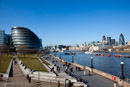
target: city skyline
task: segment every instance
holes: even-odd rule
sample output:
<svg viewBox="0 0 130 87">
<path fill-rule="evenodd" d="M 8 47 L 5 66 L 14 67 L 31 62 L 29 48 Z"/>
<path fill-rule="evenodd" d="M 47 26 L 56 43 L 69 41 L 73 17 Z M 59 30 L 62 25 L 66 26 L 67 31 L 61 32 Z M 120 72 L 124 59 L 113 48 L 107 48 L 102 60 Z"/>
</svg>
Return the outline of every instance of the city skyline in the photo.
<svg viewBox="0 0 130 87">
<path fill-rule="evenodd" d="M 18 26 L 25 27 L 30 29 L 38 35 L 38 37 L 42 38 L 43 42 L 43 46 L 48 45 L 53 45 L 58 44 L 56 45 L 63 44 L 67 45 L 74 44 L 81 44 L 85 42 L 90 43 L 88 42 L 95 41 L 101 41 L 103 35 L 114 38 L 118 41 L 119 41 L 119 37 L 122 32 L 123 34 L 126 42 L 129 41 L 130 34 L 127 32 L 130 32 L 130 24 L 129 26 L 130 20 L 130 5 L 129 7 L 130 1 L 128 0 L 105 0 L 107 1 L 99 0 L 100 1 L 92 0 L 93 1 L 86 0 L 88 1 L 81 0 L 83 1 L 73 0 L 69 1 L 67 0 L 63 1 L 59 0 L 51 1 L 52 0 L 45 1 L 39 0 L 40 1 L 33 0 L 33 1 L 28 0 L 28 1 L 24 0 L 20 0 L 18 1 L 14 0 L 10 1 L 4 0 L 0 0 L 0 8 L 1 12 L 0 17 L 1 18 L 0 23 L 0 29 L 5 30 L 5 32 L 10 34 L 11 32 L 11 28 L 14 26 Z"/>
</svg>

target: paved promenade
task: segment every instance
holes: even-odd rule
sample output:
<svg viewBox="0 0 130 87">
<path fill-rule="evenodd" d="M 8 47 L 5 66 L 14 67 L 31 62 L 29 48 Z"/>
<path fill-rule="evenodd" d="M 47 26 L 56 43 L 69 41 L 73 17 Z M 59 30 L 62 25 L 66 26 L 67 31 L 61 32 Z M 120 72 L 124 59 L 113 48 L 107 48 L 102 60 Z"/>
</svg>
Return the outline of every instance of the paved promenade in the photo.
<svg viewBox="0 0 130 87">
<path fill-rule="evenodd" d="M 73 73 L 72 71 L 71 75 L 76 78 L 81 78 L 85 84 L 86 83 L 89 87 L 113 87 L 114 82 L 113 81 L 103 77 L 94 73 L 90 73 L 90 76 L 88 75 L 89 71 L 87 70 L 85 70 L 86 72 L 86 75 L 84 75 L 84 71 L 84 70 L 83 70 L 77 71 L 75 66 L 71 65 L 69 69 L 68 69 L 70 72 L 70 68 L 73 68 Z M 60 67 L 61 71 L 65 71 L 66 69 L 66 67 L 62 67 L 64 66 L 60 63 L 60 61 L 52 57 L 51 57 L 47 60 L 50 62 L 54 64 L 55 65 Z M 116 87 L 121 87 L 119 85 Z"/>
<path fill-rule="evenodd" d="M 17 63 L 16 66 L 14 63 L 13 65 L 13 77 L 9 77 L 8 81 L 6 82 L 8 83 L 4 82 L 0 82 L 0 87 L 57 87 L 58 84 L 49 82 L 40 82 L 40 84 L 39 86 L 37 82 L 39 81 L 32 80 L 31 83 L 32 84 L 29 84 L 27 79 L 26 78 L 26 77 L 23 73 Z M 64 87 L 64 85 L 59 86 L 62 87 Z"/>
</svg>

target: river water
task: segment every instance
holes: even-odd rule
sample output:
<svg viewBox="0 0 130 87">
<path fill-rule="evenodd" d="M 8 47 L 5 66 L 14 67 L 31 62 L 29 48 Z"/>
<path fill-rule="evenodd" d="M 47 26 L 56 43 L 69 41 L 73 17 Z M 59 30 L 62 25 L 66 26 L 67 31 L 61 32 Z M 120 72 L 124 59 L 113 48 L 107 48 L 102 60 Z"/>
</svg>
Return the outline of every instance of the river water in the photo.
<svg viewBox="0 0 130 87">
<path fill-rule="evenodd" d="M 70 52 L 75 52 L 76 54 L 74 57 L 74 62 L 81 65 L 90 67 L 91 65 L 91 57 L 93 57 L 93 65 L 95 69 L 108 73 L 112 75 L 114 75 L 120 77 L 121 75 L 121 67 L 120 62 L 122 62 L 123 60 L 124 64 L 124 74 L 125 78 L 129 78 L 130 80 L 130 58 L 117 58 L 114 56 L 115 54 L 126 55 L 130 55 L 130 54 L 118 53 L 104 53 L 103 52 L 104 56 L 98 56 L 86 54 L 84 52 L 70 51 L 66 51 L 62 53 L 61 54 L 61 58 L 66 61 L 68 62 L 72 62 L 72 56 L 70 55 L 66 55 L 63 53 Z M 51 53 L 57 56 L 58 57 L 60 57 L 60 53 Z M 109 54 L 111 54 L 111 57 L 106 56 Z"/>
</svg>

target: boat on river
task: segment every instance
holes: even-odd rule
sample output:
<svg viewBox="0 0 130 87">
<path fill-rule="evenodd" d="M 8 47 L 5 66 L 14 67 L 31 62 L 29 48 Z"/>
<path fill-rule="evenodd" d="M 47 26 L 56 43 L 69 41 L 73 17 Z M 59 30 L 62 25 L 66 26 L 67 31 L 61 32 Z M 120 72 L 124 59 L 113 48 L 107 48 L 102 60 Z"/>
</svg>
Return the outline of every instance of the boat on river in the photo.
<svg viewBox="0 0 130 87">
<path fill-rule="evenodd" d="M 115 57 L 122 57 L 119 55 L 115 55 Z"/>
<path fill-rule="evenodd" d="M 120 55 L 120 57 L 129 58 L 130 58 L 130 55 Z"/>
<path fill-rule="evenodd" d="M 75 53 L 65 53 L 65 55 L 75 55 Z"/>
<path fill-rule="evenodd" d="M 85 54 L 93 54 L 93 51 L 86 51 Z"/>
</svg>

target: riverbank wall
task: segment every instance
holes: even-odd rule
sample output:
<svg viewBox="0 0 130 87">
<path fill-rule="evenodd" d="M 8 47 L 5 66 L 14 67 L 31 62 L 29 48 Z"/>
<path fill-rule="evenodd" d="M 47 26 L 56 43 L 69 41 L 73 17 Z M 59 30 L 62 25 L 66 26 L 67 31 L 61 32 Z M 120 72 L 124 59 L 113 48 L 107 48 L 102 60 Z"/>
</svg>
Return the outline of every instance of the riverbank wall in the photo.
<svg viewBox="0 0 130 87">
<path fill-rule="evenodd" d="M 116 82 L 122 86 L 125 87 L 130 87 L 130 83 L 125 82 L 125 81 L 120 79 L 120 78 L 110 74 L 94 69 L 91 69 L 91 68 L 87 66 L 83 66 L 75 63 L 70 63 L 73 65 L 77 67 L 80 67 L 82 69 L 89 70 L 93 72 L 94 73 L 109 79 Z M 50 55 L 58 60 L 62 61 L 60 62 L 65 62 L 65 61 L 59 58 L 54 56 L 55 55 L 50 54 Z"/>
</svg>

